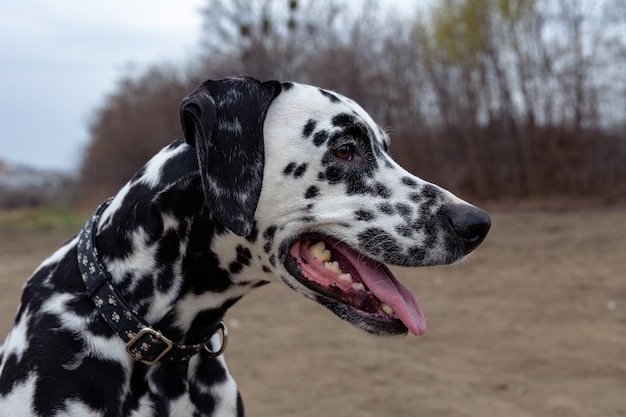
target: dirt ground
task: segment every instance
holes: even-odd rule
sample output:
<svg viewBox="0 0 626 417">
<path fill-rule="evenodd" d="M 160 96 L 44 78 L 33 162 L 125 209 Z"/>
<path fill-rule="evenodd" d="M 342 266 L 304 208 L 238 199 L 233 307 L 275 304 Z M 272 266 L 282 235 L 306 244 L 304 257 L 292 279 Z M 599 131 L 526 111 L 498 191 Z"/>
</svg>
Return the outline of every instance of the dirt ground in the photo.
<svg viewBox="0 0 626 417">
<path fill-rule="evenodd" d="M 428 416 L 524 417 L 529 416 L 605 417 L 626 416 L 626 207 L 570 209 L 515 207 L 491 208 L 493 227 L 484 244 L 463 264 L 450 267 L 396 270 L 400 279 L 417 295 L 428 321 L 428 332 L 422 337 L 378 338 L 358 331 L 319 306 L 277 283 L 257 290 L 238 303 L 226 317 L 231 335 L 226 357 L 243 395 L 248 416 L 330 416 L 335 417 Z M 4 338 L 17 308 L 21 284 L 42 259 L 69 237 L 68 232 L 50 231 L 45 233 L 0 231 L 0 339 Z"/>
</svg>

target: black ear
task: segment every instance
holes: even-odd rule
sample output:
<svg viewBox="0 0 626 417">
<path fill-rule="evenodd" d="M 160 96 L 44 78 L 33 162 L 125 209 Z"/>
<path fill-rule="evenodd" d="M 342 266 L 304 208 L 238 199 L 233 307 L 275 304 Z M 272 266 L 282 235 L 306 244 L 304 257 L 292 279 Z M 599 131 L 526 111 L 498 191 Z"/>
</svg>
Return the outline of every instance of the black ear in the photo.
<svg viewBox="0 0 626 417">
<path fill-rule="evenodd" d="M 202 184 L 207 204 L 214 214 L 223 225 L 240 236 L 248 236 L 252 230 L 254 216 L 262 185 L 264 161 L 263 126 L 268 107 L 272 101 L 281 92 L 281 84 L 276 81 L 260 82 L 251 78 L 232 78 L 215 81 L 207 81 L 199 86 L 194 92 L 183 100 L 180 109 L 180 114 L 185 140 L 196 149 Z"/>
</svg>

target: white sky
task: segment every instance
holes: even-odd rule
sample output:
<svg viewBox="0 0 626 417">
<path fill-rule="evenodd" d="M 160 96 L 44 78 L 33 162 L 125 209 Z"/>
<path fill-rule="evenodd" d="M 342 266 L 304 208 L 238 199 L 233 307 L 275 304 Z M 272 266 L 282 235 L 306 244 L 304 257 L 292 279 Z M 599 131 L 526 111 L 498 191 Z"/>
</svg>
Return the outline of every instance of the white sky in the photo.
<svg viewBox="0 0 626 417">
<path fill-rule="evenodd" d="M 80 161 L 81 153 L 88 139 L 88 124 L 91 116 L 130 64 L 140 67 L 162 61 L 173 62 L 182 61 L 192 56 L 199 41 L 202 25 L 199 10 L 204 4 L 204 0 L 111 0 L 101 1 L 79 0 L 3 0 L 0 4 L 0 159 L 42 168 L 65 170 L 76 170 Z"/>
<path fill-rule="evenodd" d="M 112 92 L 118 79 L 132 66 L 140 68 L 160 62 L 183 62 L 195 56 L 200 39 L 202 22 L 199 11 L 207 2 L 201 0 L 0 0 L 0 160 L 41 168 L 74 171 L 78 168 L 82 153 L 88 140 L 88 124 L 97 107 L 103 103 L 107 93 Z M 394 0 L 393 5 L 408 10 L 420 2 L 414 0 Z"/>
</svg>

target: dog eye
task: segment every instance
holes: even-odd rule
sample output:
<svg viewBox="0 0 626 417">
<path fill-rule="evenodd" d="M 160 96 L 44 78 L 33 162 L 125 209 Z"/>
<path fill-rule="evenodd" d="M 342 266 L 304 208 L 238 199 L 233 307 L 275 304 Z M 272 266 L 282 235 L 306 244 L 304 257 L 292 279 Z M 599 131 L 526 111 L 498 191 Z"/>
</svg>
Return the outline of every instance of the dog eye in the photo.
<svg viewBox="0 0 626 417">
<path fill-rule="evenodd" d="M 354 145 L 350 144 L 345 144 L 338 147 L 333 150 L 333 154 L 338 158 L 346 160 L 352 160 L 354 156 Z"/>
</svg>

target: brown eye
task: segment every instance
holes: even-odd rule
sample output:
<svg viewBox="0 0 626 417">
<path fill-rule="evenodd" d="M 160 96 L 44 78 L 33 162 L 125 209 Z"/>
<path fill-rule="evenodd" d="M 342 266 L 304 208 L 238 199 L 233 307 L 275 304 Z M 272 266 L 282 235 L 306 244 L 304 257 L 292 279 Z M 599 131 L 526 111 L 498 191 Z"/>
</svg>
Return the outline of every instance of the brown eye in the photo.
<svg viewBox="0 0 626 417">
<path fill-rule="evenodd" d="M 354 146 L 351 144 L 345 144 L 338 147 L 333 150 L 333 154 L 338 158 L 346 160 L 352 160 L 354 155 Z"/>
</svg>

